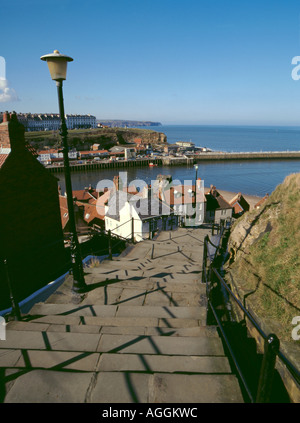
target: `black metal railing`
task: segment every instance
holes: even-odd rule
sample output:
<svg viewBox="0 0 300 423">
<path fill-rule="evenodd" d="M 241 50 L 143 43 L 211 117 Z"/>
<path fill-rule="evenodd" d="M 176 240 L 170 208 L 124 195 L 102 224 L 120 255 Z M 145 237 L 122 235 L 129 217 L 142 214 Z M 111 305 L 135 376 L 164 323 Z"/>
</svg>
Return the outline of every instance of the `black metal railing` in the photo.
<svg viewBox="0 0 300 423">
<path fill-rule="evenodd" d="M 297 385 L 300 384 L 300 372 L 280 350 L 280 342 L 276 334 L 266 334 L 259 325 L 250 313 L 235 295 L 220 274 L 216 266 L 216 261 L 227 227 L 224 225 L 218 228 L 218 232 L 220 236 L 218 245 L 214 244 L 207 235 L 204 241 L 202 282 L 206 284 L 206 292 L 208 301 L 207 318 L 207 324 L 210 324 L 214 319 L 217 324 L 221 334 L 241 381 L 251 403 L 266 403 L 270 402 L 271 395 L 277 357 L 284 365 Z M 264 349 L 262 362 L 256 392 L 255 396 L 251 390 L 237 358 L 232 344 L 227 335 L 212 298 L 212 284 L 218 282 L 220 285 L 243 313 L 248 320 L 264 341 Z M 215 251 L 213 255 L 209 254 L 209 246 L 213 247 Z M 216 228 L 212 226 L 212 235 Z"/>
</svg>

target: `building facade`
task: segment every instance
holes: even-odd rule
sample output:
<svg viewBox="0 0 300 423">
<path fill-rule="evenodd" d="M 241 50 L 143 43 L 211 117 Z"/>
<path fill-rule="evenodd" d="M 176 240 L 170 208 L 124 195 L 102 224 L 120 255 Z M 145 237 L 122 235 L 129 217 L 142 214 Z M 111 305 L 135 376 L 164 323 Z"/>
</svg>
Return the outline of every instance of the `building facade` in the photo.
<svg viewBox="0 0 300 423">
<path fill-rule="evenodd" d="M 60 116 L 59 114 L 42 114 L 22 113 L 17 114 L 18 120 L 25 128 L 25 130 L 30 131 L 40 131 L 55 130 L 59 130 L 61 125 Z M 96 117 L 90 114 L 82 115 L 69 115 L 65 115 L 67 127 L 68 129 L 91 128 L 97 128 Z M 0 114 L 0 124 L 3 118 L 3 114 Z"/>
</svg>

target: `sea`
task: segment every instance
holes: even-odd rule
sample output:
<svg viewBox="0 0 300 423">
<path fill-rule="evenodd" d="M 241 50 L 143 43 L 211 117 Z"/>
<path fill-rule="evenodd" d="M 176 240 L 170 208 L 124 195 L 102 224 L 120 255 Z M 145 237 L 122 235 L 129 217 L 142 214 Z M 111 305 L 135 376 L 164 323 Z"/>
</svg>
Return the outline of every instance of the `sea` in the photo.
<svg viewBox="0 0 300 423">
<path fill-rule="evenodd" d="M 236 152 L 285 151 L 300 151 L 300 127 L 258 126 L 216 126 L 194 125 L 165 125 L 149 128 L 165 134 L 169 143 L 174 143 L 178 141 L 192 141 L 196 146 L 209 148 L 214 151 Z M 220 161 L 199 163 L 197 177 L 203 179 L 205 188 L 215 184 L 217 189 L 262 197 L 273 192 L 277 185 L 281 184 L 287 175 L 300 172 L 300 160 L 270 160 L 244 161 Z M 173 180 L 184 184 L 186 180 L 193 182 L 196 176 L 194 166 L 178 166 L 136 167 L 120 169 L 105 169 L 97 171 L 72 172 L 72 184 L 73 190 L 83 189 L 91 184 L 95 188 L 100 181 L 111 180 L 121 172 L 127 172 L 125 176 L 128 184 L 136 180 L 143 181 L 148 184 L 155 179 L 158 174 L 171 175 Z M 64 174 L 55 174 L 59 179 L 59 184 L 64 192 Z"/>
</svg>

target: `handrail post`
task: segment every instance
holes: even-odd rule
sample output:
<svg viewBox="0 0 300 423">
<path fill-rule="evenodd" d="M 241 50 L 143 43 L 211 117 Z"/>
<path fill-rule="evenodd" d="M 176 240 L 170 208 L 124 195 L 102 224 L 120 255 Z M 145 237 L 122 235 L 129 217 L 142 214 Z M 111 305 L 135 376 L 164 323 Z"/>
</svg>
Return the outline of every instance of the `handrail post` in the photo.
<svg viewBox="0 0 300 423">
<path fill-rule="evenodd" d="M 7 283 L 9 290 L 10 299 L 12 306 L 12 311 L 15 320 L 20 321 L 22 320 L 21 315 L 21 314 L 18 302 L 15 301 L 13 289 L 10 279 L 9 273 L 8 264 L 6 259 L 4 259 L 5 274 Z"/>
<path fill-rule="evenodd" d="M 132 222 L 131 220 L 132 228 L 132 243 L 134 243 L 134 219 L 132 216 Z"/>
<path fill-rule="evenodd" d="M 205 283 L 206 281 L 206 277 L 207 259 L 207 241 L 208 235 L 206 235 L 204 239 L 203 253 L 202 270 L 202 282 Z"/>
<path fill-rule="evenodd" d="M 111 235 L 111 231 L 109 228 L 108 233 L 108 244 L 109 256 L 109 260 L 112 260 L 112 250 Z"/>
<path fill-rule="evenodd" d="M 269 403 L 271 395 L 274 374 L 276 359 L 280 346 L 280 342 L 278 338 L 275 334 L 271 334 L 265 339 L 264 348 L 264 354 L 261 369 L 257 394 L 256 403 Z"/>
</svg>

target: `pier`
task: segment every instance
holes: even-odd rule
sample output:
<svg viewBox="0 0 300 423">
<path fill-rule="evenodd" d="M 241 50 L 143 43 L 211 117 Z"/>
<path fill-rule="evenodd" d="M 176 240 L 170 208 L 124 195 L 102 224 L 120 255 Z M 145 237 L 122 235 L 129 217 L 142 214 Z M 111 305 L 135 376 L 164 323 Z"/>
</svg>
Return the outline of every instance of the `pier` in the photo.
<svg viewBox="0 0 300 423">
<path fill-rule="evenodd" d="M 158 156 L 133 160 L 115 160 L 85 161 L 81 163 L 78 161 L 71 161 L 70 164 L 72 171 L 80 171 L 104 169 L 109 168 L 124 168 L 142 166 L 149 166 L 150 162 L 157 166 L 168 166 L 191 165 L 205 161 L 232 161 L 255 160 L 300 160 L 300 151 L 284 151 L 274 152 L 206 152 L 190 155 L 185 155 L 177 157 L 169 156 Z M 59 164 L 45 166 L 51 172 L 56 173 L 63 172 L 64 168 L 63 163 Z"/>
</svg>

